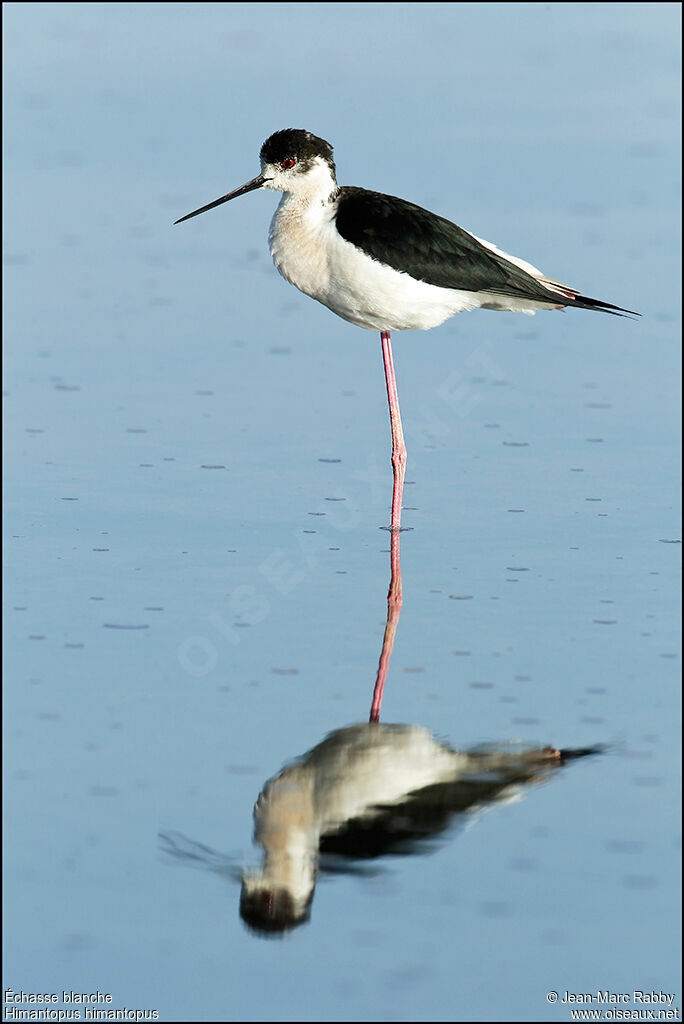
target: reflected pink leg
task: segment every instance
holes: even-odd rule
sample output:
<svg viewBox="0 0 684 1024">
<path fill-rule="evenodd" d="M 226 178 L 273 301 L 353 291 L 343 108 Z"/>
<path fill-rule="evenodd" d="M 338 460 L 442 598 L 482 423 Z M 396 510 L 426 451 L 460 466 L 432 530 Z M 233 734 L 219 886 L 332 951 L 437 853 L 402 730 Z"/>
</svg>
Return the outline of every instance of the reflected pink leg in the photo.
<svg viewBox="0 0 684 1024">
<path fill-rule="evenodd" d="M 400 530 L 403 488 L 407 455 L 402 428 L 390 337 L 390 331 L 383 331 L 381 335 L 381 339 L 390 415 L 392 438 L 392 461 L 394 473 L 394 482 L 392 508 L 391 529 L 393 533 Z"/>
<path fill-rule="evenodd" d="M 400 564 L 400 531 L 393 529 L 390 535 L 391 539 L 391 579 L 388 594 L 388 611 L 386 624 L 370 714 L 370 723 L 379 723 L 380 712 L 393 644 L 402 604 L 402 590 Z"/>
</svg>

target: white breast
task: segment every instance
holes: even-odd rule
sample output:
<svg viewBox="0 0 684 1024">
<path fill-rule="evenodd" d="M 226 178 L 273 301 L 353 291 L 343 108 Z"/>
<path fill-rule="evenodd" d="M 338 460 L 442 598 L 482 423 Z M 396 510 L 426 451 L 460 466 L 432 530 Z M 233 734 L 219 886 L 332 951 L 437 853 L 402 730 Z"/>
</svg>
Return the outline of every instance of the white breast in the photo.
<svg viewBox="0 0 684 1024">
<path fill-rule="evenodd" d="M 455 312 L 476 307 L 480 302 L 474 295 L 436 287 L 420 282 L 373 259 L 340 236 L 335 227 L 335 205 L 328 203 L 303 204 L 294 197 L 285 193 L 273 218 L 269 236 L 270 250 L 276 267 L 283 277 L 303 292 L 325 305 L 342 318 L 366 329 L 389 330 L 428 329 L 441 323 Z"/>
<path fill-rule="evenodd" d="M 284 278 L 306 294 L 326 304 L 326 298 L 330 285 L 330 272 L 326 240 L 329 233 L 327 221 L 333 222 L 335 208 L 329 204 L 319 204 L 316 209 L 292 195 L 284 193 L 271 222 L 269 237 L 270 250 L 275 266 Z"/>
</svg>

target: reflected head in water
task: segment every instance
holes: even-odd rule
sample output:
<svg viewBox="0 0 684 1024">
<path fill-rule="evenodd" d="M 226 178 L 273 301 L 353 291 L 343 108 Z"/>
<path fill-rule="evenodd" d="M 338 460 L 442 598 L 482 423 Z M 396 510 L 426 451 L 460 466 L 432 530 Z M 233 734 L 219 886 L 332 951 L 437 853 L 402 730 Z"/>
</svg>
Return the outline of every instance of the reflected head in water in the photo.
<svg viewBox="0 0 684 1024">
<path fill-rule="evenodd" d="M 296 899 L 294 895 L 283 887 L 270 887 L 265 885 L 262 878 L 244 874 L 240 898 L 240 916 L 249 929 L 265 937 L 282 935 L 299 925 L 307 922 L 310 917 L 313 898 L 313 888 L 304 903 Z"/>
</svg>

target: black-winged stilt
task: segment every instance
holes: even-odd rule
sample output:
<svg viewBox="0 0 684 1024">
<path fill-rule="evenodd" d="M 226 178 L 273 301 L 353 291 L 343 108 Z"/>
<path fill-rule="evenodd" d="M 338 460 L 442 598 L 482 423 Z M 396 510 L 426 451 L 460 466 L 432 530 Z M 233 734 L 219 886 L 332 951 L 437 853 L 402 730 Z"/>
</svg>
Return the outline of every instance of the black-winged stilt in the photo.
<svg viewBox="0 0 684 1024">
<path fill-rule="evenodd" d="M 284 192 L 272 221 L 269 236 L 270 250 L 278 272 L 301 291 L 322 303 L 339 316 L 363 328 L 380 331 L 391 423 L 394 478 L 391 530 L 399 531 L 406 455 L 391 348 L 390 331 L 433 328 L 457 312 L 478 308 L 534 313 L 538 309 L 584 308 L 620 315 L 639 314 L 589 297 L 548 277 L 526 261 L 510 255 L 443 218 L 405 200 L 361 188 L 337 185 L 332 145 L 304 129 L 285 129 L 271 135 L 260 148 L 261 174 L 239 188 L 177 220 L 178 224 L 253 190 L 264 188 Z"/>
</svg>

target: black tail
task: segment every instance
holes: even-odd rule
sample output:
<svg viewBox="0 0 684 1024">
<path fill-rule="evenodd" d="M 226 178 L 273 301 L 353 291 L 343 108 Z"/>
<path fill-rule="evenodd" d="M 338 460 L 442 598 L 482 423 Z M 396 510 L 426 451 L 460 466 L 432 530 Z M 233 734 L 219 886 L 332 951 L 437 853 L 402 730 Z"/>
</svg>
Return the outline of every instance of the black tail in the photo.
<svg viewBox="0 0 684 1024">
<path fill-rule="evenodd" d="M 575 294 L 567 304 L 568 307 L 584 308 L 607 313 L 614 315 L 628 317 L 640 317 L 640 313 L 619 307 L 615 305 L 578 294 Z"/>
</svg>

